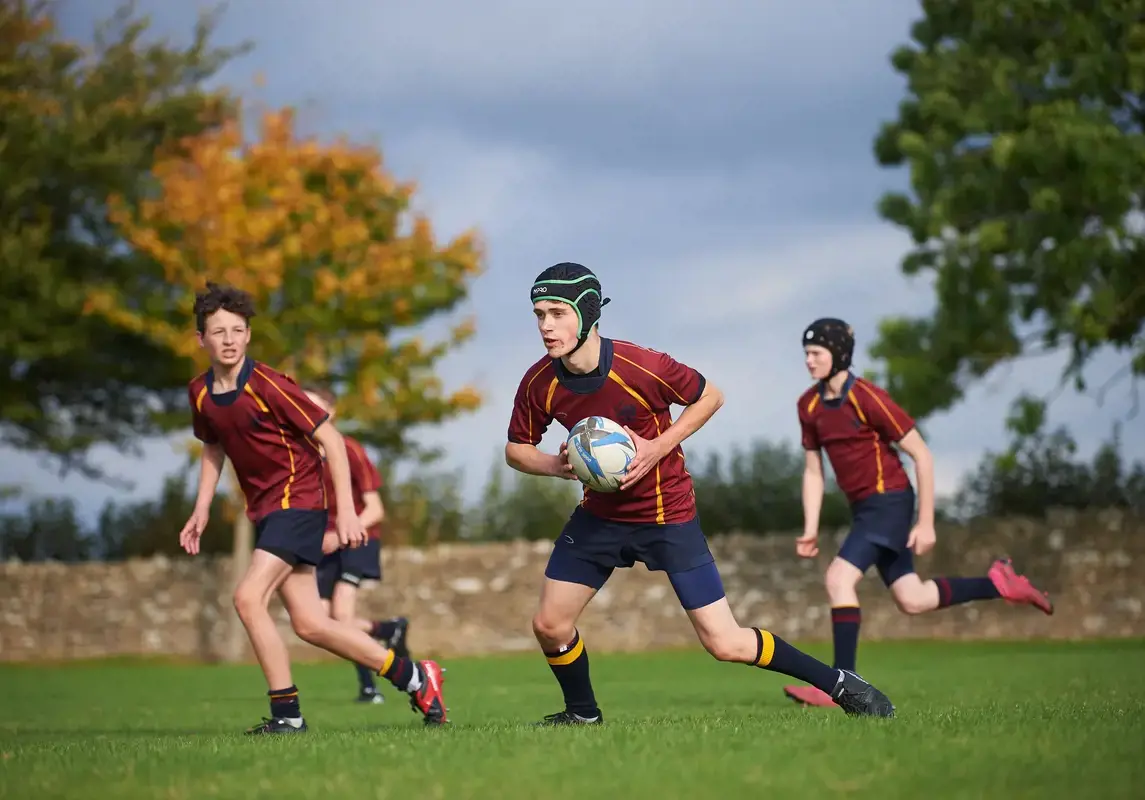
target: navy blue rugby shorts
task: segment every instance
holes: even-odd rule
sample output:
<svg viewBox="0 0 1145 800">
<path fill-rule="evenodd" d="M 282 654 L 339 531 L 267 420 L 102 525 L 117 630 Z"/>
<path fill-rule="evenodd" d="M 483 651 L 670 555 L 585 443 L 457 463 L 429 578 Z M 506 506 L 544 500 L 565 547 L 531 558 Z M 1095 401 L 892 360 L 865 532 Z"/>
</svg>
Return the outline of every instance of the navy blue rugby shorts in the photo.
<svg viewBox="0 0 1145 800">
<path fill-rule="evenodd" d="M 675 524 L 647 524 L 616 522 L 598 517 L 578 506 L 555 541 L 545 573 L 547 578 L 601 589 L 616 568 L 630 568 L 638 562 L 643 563 L 649 571 L 663 571 L 667 574 L 685 610 L 703 607 L 724 597 L 723 585 L 698 518 Z"/>
<path fill-rule="evenodd" d="M 915 518 L 915 494 L 913 489 L 872 495 L 852 505 L 853 520 L 851 530 L 841 546 L 838 555 L 864 573 L 873 565 L 876 569 L 887 588 L 902 577 L 915 572 L 912 552 L 906 547 Z"/>
<path fill-rule="evenodd" d="M 328 515 L 326 510 L 285 509 L 272 512 L 255 523 L 255 547 L 275 555 L 292 566 L 300 564 L 317 565 L 322 559 L 322 543 L 326 528 Z"/>
</svg>

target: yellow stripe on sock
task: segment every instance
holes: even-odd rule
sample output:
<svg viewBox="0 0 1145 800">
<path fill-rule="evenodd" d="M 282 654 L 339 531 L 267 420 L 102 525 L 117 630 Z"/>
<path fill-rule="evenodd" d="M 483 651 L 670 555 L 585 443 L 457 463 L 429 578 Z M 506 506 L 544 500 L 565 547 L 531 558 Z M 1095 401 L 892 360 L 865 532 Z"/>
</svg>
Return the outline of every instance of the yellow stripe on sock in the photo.
<svg viewBox="0 0 1145 800">
<path fill-rule="evenodd" d="M 563 666 L 572 663 L 579 658 L 584 651 L 583 639 L 578 636 L 577 643 L 568 651 L 555 656 L 546 656 L 548 663 L 553 666 Z"/>
<path fill-rule="evenodd" d="M 395 658 L 394 652 L 391 650 L 387 650 L 386 657 L 382 666 L 379 670 L 377 674 L 384 677 L 393 665 Z"/>
<path fill-rule="evenodd" d="M 773 634 L 766 630 L 760 629 L 760 634 L 762 638 L 762 645 L 760 658 L 755 665 L 762 667 L 768 667 L 774 655 L 775 649 L 775 642 Z"/>
</svg>

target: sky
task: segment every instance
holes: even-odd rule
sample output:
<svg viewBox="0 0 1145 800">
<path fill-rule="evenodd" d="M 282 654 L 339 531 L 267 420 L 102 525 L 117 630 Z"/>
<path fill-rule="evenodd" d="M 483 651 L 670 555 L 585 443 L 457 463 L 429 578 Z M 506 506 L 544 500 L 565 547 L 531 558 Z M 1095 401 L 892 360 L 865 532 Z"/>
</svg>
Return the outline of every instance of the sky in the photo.
<svg viewBox="0 0 1145 800">
<path fill-rule="evenodd" d="M 795 400 L 808 385 L 799 339 L 805 324 L 820 316 L 843 316 L 857 331 L 856 368 L 871 367 L 865 353 L 881 316 L 928 312 L 934 299 L 925 279 L 907 280 L 898 269 L 910 239 L 875 213 L 880 194 L 907 186 L 905 171 L 879 168 L 871 148 L 881 122 L 893 118 L 906 86 L 888 62 L 920 13 L 918 2 L 841 3 L 836 0 L 712 0 L 703 4 L 666 0 L 571 0 L 557 5 L 508 0 L 379 1 L 231 0 L 215 40 L 222 45 L 252 40 L 255 50 L 226 69 L 219 80 L 267 105 L 295 105 L 307 131 L 379 144 L 394 175 L 418 182 L 417 205 L 446 237 L 476 225 L 487 246 L 487 264 L 462 312 L 476 314 L 478 335 L 441 365 L 446 385 L 475 384 L 487 397 L 482 410 L 420 434 L 421 441 L 446 448 L 449 465 L 465 468 L 467 495 L 474 497 L 503 448 L 512 398 L 521 375 L 543 352 L 526 297 L 534 275 L 555 262 L 578 261 L 595 270 L 612 302 L 604 310 L 601 333 L 664 351 L 699 370 L 726 393 L 725 407 L 684 446 L 691 454 L 725 450 L 754 438 L 798 441 Z M 1055 387 L 1063 359 L 1045 356 L 997 369 L 952 410 L 926 420 L 926 435 L 936 458 L 938 493 L 949 493 L 986 450 L 1002 448 L 1008 401 L 1022 390 L 1044 395 Z M 33 454 L 0 452 L 0 484 L 20 485 L 28 495 L 68 495 L 90 518 L 108 498 L 150 497 L 180 462 L 179 438 L 146 442 L 140 455 L 98 451 L 95 460 L 135 489 L 126 491 L 47 470 Z M 1068 424 L 1088 454 L 1132 406 L 1127 390 L 1112 392 L 1101 407 L 1093 397 L 1067 392 L 1051 405 L 1051 424 Z M 201 3 L 139 0 L 158 34 L 186 41 Z M 81 38 L 118 4 L 115 0 L 63 0 L 63 28 Z M 1099 384 L 1125 362 L 1103 352 L 1087 372 Z M 1123 432 L 1126 453 L 1145 453 L 1145 425 L 1129 423 Z M 554 425 L 541 446 L 554 451 L 564 432 Z"/>
</svg>

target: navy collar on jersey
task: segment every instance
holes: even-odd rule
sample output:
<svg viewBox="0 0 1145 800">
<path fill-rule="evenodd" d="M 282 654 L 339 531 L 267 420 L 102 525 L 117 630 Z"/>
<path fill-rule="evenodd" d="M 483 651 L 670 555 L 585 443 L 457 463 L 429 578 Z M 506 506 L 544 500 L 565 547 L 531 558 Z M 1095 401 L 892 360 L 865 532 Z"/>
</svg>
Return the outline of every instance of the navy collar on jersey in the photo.
<svg viewBox="0 0 1145 800">
<path fill-rule="evenodd" d="M 818 392 L 821 402 L 825 405 L 831 407 L 838 407 L 842 405 L 851 391 L 856 380 L 856 376 L 852 373 L 848 372 L 848 376 L 841 390 L 839 397 L 830 399 L 826 398 L 827 385 L 828 381 L 820 381 L 818 385 Z"/>
<path fill-rule="evenodd" d="M 560 385 L 571 392 L 578 394 L 589 394 L 600 389 L 607 380 L 613 360 L 613 342 L 609 339 L 601 337 L 601 342 L 598 366 L 593 372 L 583 375 L 571 373 L 559 358 L 552 359 L 556 376 Z"/>
<path fill-rule="evenodd" d="M 247 355 L 239 373 L 235 390 L 217 394 L 213 394 L 213 368 L 209 368 L 205 375 L 205 380 L 208 398 L 217 406 L 228 406 L 234 403 L 242 393 L 256 366 L 256 362 Z"/>
</svg>

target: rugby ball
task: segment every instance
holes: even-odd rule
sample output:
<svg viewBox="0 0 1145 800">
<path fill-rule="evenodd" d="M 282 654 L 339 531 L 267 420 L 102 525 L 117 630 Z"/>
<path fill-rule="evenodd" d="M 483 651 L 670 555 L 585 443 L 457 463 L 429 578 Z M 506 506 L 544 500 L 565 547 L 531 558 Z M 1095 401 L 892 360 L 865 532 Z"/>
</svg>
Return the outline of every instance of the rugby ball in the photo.
<svg viewBox="0 0 1145 800">
<path fill-rule="evenodd" d="M 620 424 L 610 419 L 599 416 L 590 416 L 578 422 L 571 428 L 567 441 L 567 454 L 569 462 L 580 481 L 591 489 L 601 492 L 617 492 L 630 464 L 637 453 L 633 440 Z"/>
</svg>

